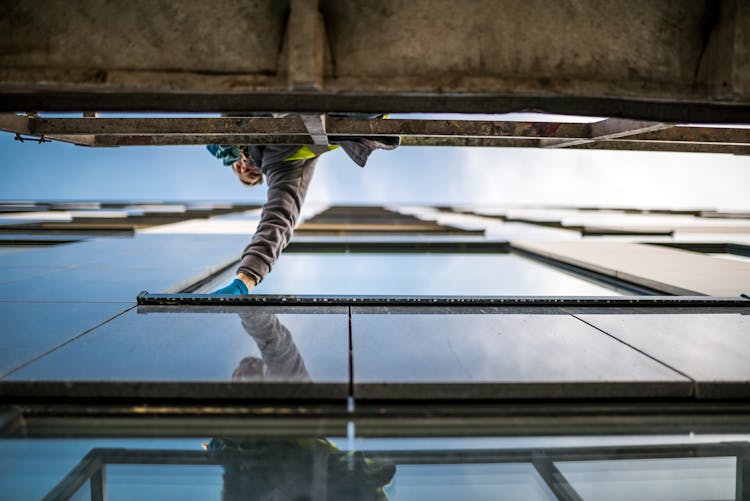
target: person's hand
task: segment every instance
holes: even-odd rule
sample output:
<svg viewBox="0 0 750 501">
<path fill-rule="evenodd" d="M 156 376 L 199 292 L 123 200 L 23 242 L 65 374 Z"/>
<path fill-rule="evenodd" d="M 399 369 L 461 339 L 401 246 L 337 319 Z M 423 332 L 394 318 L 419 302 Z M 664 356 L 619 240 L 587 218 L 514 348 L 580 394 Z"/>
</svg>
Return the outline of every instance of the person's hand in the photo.
<svg viewBox="0 0 750 501">
<path fill-rule="evenodd" d="M 235 278 L 230 284 L 224 287 L 214 291 L 210 294 L 236 295 L 245 295 L 249 292 L 248 288 L 244 282 L 238 278 Z"/>
</svg>

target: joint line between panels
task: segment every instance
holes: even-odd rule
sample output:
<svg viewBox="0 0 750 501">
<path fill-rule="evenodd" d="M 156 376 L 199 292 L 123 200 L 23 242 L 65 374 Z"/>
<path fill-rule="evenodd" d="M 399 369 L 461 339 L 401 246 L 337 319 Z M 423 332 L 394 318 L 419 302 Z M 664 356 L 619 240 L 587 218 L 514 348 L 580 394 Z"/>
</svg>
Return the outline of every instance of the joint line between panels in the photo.
<svg viewBox="0 0 750 501">
<path fill-rule="evenodd" d="M 694 384 L 698 382 L 693 378 L 669 364 L 659 359 L 629 343 L 585 320 L 575 314 L 567 313 L 571 316 L 608 336 L 643 355 L 664 366 L 690 380 Z"/>
<path fill-rule="evenodd" d="M 109 318 L 108 318 L 89 328 L 77 335 L 67 340 L 40 354 L 5 373 L 0 376 L 0 380 L 26 367 L 40 359 L 65 346 L 80 338 L 98 328 L 137 307 L 137 305 L 133 305 Z"/>
<path fill-rule="evenodd" d="M 351 402 L 353 401 L 354 395 L 354 376 L 353 367 L 354 363 L 353 356 L 353 344 L 352 321 L 352 306 L 347 306 L 348 314 L 348 367 L 349 375 L 348 396 Z"/>
</svg>

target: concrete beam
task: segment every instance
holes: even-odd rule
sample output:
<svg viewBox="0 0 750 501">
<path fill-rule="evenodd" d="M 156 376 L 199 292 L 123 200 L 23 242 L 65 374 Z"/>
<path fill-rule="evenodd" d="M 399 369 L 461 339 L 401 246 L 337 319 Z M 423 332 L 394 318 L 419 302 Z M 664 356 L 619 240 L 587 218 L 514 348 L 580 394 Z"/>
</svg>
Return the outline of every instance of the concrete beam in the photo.
<svg viewBox="0 0 750 501">
<path fill-rule="evenodd" d="M 485 93 L 435 93 L 393 92 L 371 93 L 348 89 L 336 91 L 327 86 L 325 91 L 313 93 L 308 92 L 274 91 L 230 92 L 224 89 L 200 92 L 175 92 L 167 90 L 139 91 L 107 91 L 99 87 L 90 87 L 86 90 L 68 85 L 4 85 L 0 74 L 0 112 L 24 112 L 30 110 L 41 110 L 51 112 L 80 112 L 84 110 L 99 110 L 111 112 L 225 112 L 229 113 L 260 112 L 280 112 L 317 113 L 323 110 L 328 112 L 397 113 L 444 113 L 497 114 L 530 111 L 569 115 L 622 117 L 666 122 L 750 124 L 750 100 L 746 103 L 663 100 L 656 102 L 606 97 L 517 95 Z M 190 80 L 191 75 L 181 75 L 186 80 Z M 248 79 L 248 85 L 256 80 Z"/>
<path fill-rule="evenodd" d="M 720 100 L 735 100 L 750 92 L 750 33 L 750 3 L 745 0 L 717 0 L 707 4 L 708 9 L 704 18 L 703 40 L 704 45 L 696 74 L 699 81 L 705 83 L 711 97 Z"/>
<path fill-rule="evenodd" d="M 126 3 L 80 0 L 74 8 L 58 0 L 17 0 L 6 5 L 0 20 L 0 111 L 273 111 L 318 112 L 322 111 L 499 113 L 526 110 L 627 118 L 657 122 L 750 122 L 750 3 L 746 0 L 686 1 L 620 0 L 584 0 L 550 3 L 544 0 L 379 0 L 256 0 L 252 2 L 184 0 L 177 5 L 167 0 L 132 0 Z M 216 29 L 216 19 L 222 20 L 222 29 Z"/>
<path fill-rule="evenodd" d="M 288 80 L 289 90 L 294 91 L 322 90 L 324 85 L 324 68 L 325 30 L 322 18 L 318 10 L 318 0 L 291 0 L 289 19 L 286 36 L 288 45 Z"/>
</svg>

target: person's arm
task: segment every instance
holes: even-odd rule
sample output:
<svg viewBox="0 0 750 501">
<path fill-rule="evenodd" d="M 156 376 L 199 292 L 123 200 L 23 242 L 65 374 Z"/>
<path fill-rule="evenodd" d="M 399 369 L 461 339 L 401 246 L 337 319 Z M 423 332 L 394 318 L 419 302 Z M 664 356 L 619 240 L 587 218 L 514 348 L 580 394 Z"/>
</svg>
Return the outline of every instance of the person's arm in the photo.
<svg viewBox="0 0 750 501">
<path fill-rule="evenodd" d="M 244 329 L 254 340 L 260 351 L 263 362 L 268 367 L 271 378 L 289 381 L 309 381 L 310 377 L 302 357 L 289 330 L 281 323 L 276 315 L 263 310 L 250 310 L 250 313 L 238 313 Z"/>
<path fill-rule="evenodd" d="M 248 291 L 268 274 L 282 251 L 290 241 L 318 158 L 311 159 L 290 161 L 281 161 L 268 165 L 263 165 L 268 187 L 267 200 L 262 209 L 261 219 L 251 242 L 243 252 L 237 276 L 247 287 Z"/>
</svg>

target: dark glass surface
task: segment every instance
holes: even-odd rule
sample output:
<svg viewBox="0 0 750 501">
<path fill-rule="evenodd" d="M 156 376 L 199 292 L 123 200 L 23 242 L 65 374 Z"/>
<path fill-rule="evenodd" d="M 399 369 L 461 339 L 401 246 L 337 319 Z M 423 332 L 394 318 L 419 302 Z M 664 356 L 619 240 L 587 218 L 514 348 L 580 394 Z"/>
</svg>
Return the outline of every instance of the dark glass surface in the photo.
<svg viewBox="0 0 750 501">
<path fill-rule="evenodd" d="M 317 308 L 296 314 L 276 314 L 272 308 L 234 307 L 198 313 L 172 308 L 169 313 L 138 313 L 135 309 L 113 320 L 11 375 L 10 380 L 143 381 L 188 381 L 316 384 L 316 392 L 327 392 L 334 396 L 345 397 L 348 386 L 348 319 L 346 308 Z M 304 398 L 305 393 L 296 388 L 294 396 Z M 256 385 L 247 386 L 248 397 Z"/>
<path fill-rule="evenodd" d="M 489 396 L 493 390 L 492 384 L 513 383 L 573 382 L 580 383 L 653 383 L 652 388 L 643 387 L 642 391 L 664 391 L 663 382 L 685 383 L 671 389 L 680 392 L 687 391 L 690 381 L 663 365 L 569 315 L 535 313 L 531 314 L 493 314 L 490 309 L 481 314 L 367 314 L 365 309 L 353 308 L 352 320 L 355 396 L 387 398 L 411 396 L 415 398 Z M 606 390 L 611 397 L 625 387 L 616 385 Z M 527 397 L 534 393 L 533 388 L 527 388 Z"/>
<path fill-rule="evenodd" d="M 151 234 L 136 234 L 132 237 L 108 238 L 97 238 L 86 241 L 52 247 L 48 247 L 5 255 L 0 258 L 0 268 L 35 266 L 64 267 L 97 265 L 102 266 L 169 266 L 171 261 L 209 265 L 232 258 L 237 258 L 249 237 L 241 235 Z"/>
<path fill-rule="evenodd" d="M 175 266 L 163 267 L 150 267 L 128 268 L 91 266 L 76 268 L 62 269 L 0 285 L 0 300 L 33 301 L 65 301 L 88 302 L 108 301 L 120 302 L 129 301 L 134 302 L 138 294 L 144 290 L 168 290 L 184 282 L 186 277 L 193 275 L 198 270 L 181 268 Z"/>
<path fill-rule="evenodd" d="M 19 267 L 17 268 L 0 268 L 0 285 L 2 285 L 15 282 L 20 280 L 36 278 L 49 273 L 59 271 L 59 268 L 45 267 Z"/>
<path fill-rule="evenodd" d="M 70 499 L 70 501 L 88 501 L 92 499 L 91 490 L 91 481 L 86 481 L 73 495 Z"/>
<path fill-rule="evenodd" d="M 49 249 L 43 249 L 0 256 L 0 300 L 59 301 L 133 301 L 140 291 L 176 291 L 210 274 L 233 260 L 243 245 L 245 238 L 238 235 L 140 235 L 134 238 L 100 239 Z"/>
<path fill-rule="evenodd" d="M 580 318 L 652 356 L 661 360 L 694 379 L 701 381 L 750 381 L 750 316 L 737 313 L 723 313 L 671 312 L 662 310 L 661 312 L 621 315 L 603 314 L 577 314 Z"/>
<path fill-rule="evenodd" d="M 0 302 L 0 375 L 5 373 L 69 340 L 132 306 L 126 303 L 30 303 Z"/>
<path fill-rule="evenodd" d="M 63 267 L 76 266 L 115 258 L 128 252 L 128 238 L 103 238 L 52 247 L 45 247 L 7 255 L 3 255 L 0 259 L 0 269 L 12 267 L 35 267 L 39 266 L 52 267 Z"/>
</svg>

